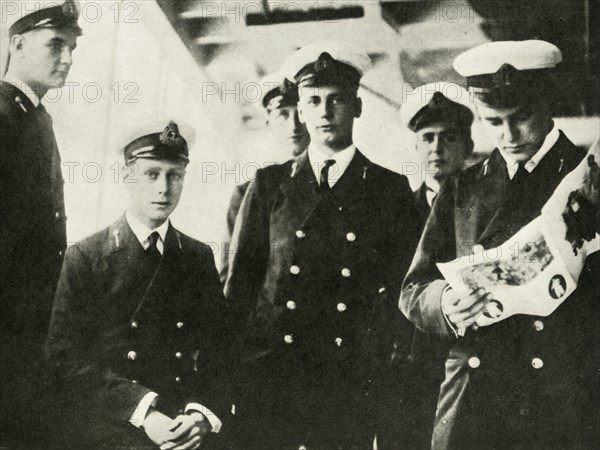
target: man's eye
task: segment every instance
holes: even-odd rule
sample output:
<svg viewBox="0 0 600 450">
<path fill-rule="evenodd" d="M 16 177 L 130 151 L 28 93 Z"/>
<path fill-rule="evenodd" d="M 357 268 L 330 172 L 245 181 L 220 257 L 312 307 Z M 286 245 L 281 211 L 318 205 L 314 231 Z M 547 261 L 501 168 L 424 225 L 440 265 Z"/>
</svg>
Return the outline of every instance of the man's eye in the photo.
<svg viewBox="0 0 600 450">
<path fill-rule="evenodd" d="M 488 123 L 493 126 L 496 127 L 500 126 L 502 123 L 502 121 L 498 120 L 487 120 Z"/>
<path fill-rule="evenodd" d="M 158 172 L 148 170 L 150 171 L 146 171 L 145 174 L 147 177 L 154 180 L 155 179 L 158 177 Z"/>
<path fill-rule="evenodd" d="M 170 174 L 169 177 L 170 181 L 174 182 L 179 181 L 181 180 L 182 176 L 179 174 Z"/>
<path fill-rule="evenodd" d="M 452 133 L 444 136 L 444 138 L 445 142 L 450 143 L 454 143 L 458 142 L 459 138 L 457 134 Z"/>
</svg>

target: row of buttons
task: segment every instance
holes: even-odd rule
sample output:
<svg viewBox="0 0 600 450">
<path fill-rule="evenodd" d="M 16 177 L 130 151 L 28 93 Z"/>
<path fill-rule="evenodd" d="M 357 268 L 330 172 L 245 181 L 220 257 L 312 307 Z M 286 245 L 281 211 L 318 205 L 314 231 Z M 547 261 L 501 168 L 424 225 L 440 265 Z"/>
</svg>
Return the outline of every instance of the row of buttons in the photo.
<svg viewBox="0 0 600 450">
<path fill-rule="evenodd" d="M 348 279 L 351 275 L 351 270 L 347 268 L 343 268 L 340 272 L 343 277 Z M 290 273 L 294 275 L 298 275 L 300 272 L 300 267 L 296 265 L 292 265 L 290 268 Z"/>
<path fill-rule="evenodd" d="M 351 232 L 347 232 L 346 237 L 347 241 L 352 242 L 356 241 L 357 237 L 355 233 Z M 297 230 L 295 234 L 298 239 L 302 239 L 306 237 L 306 233 L 302 230 Z"/>
<path fill-rule="evenodd" d="M 474 356 L 470 358 L 469 357 L 468 364 L 472 369 L 476 369 L 481 365 L 481 361 L 478 357 Z M 542 359 L 537 357 L 536 357 L 531 360 L 531 364 L 534 369 L 540 369 L 543 367 L 544 363 Z"/>
<path fill-rule="evenodd" d="M 337 311 L 342 312 L 346 311 L 347 307 L 346 304 L 339 302 L 336 306 Z M 286 303 L 286 307 L 290 310 L 292 310 L 296 309 L 297 305 L 294 301 L 290 300 Z"/>
<path fill-rule="evenodd" d="M 139 323 L 135 320 L 130 323 L 131 328 L 135 329 L 139 328 Z M 184 323 L 181 321 L 180 321 L 176 323 L 176 327 L 179 329 L 181 329 L 184 327 Z"/>
<path fill-rule="evenodd" d="M 133 361 L 137 359 L 138 355 L 138 353 L 132 350 L 127 353 L 127 357 L 128 359 Z M 182 357 L 182 353 L 180 352 L 176 352 L 174 356 L 176 357 L 174 358 L 181 359 Z"/>
<path fill-rule="evenodd" d="M 287 344 L 291 344 L 294 342 L 294 338 L 292 334 L 288 334 L 284 336 L 284 342 Z M 341 347 L 343 340 L 342 338 L 338 337 L 337 336 L 334 340 L 335 344 L 339 347 Z"/>
</svg>

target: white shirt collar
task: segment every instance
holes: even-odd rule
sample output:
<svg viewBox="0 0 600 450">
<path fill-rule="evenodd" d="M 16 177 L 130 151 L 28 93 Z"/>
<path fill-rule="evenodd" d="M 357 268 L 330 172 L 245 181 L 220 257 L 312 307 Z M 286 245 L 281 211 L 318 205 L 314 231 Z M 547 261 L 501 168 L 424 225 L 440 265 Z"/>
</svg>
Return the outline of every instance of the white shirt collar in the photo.
<svg viewBox="0 0 600 450">
<path fill-rule="evenodd" d="M 155 231 L 159 233 L 159 238 L 156 244 L 157 248 L 161 254 L 163 254 L 164 248 L 164 243 L 166 238 L 166 234 L 169 227 L 169 218 L 160 226 L 152 230 L 136 218 L 133 214 L 126 210 L 126 219 L 132 231 L 145 250 L 150 246 L 149 237 Z"/>
<path fill-rule="evenodd" d="M 432 177 L 427 177 L 425 182 L 426 192 L 426 198 L 427 202 L 430 207 L 433 205 L 434 200 L 438 194 L 440 189 L 440 183 Z"/>
<path fill-rule="evenodd" d="M 330 168 L 328 174 L 328 180 L 330 187 L 333 187 L 347 169 L 356 152 L 356 148 L 354 144 L 352 144 L 345 149 L 337 152 L 330 156 L 324 153 L 311 143 L 309 146 L 308 151 L 309 162 L 317 180 L 319 183 L 321 171 L 324 166 L 326 160 L 334 160 L 335 162 Z"/>
<path fill-rule="evenodd" d="M 12 84 L 25 94 L 33 104 L 36 108 L 40 103 L 40 99 L 30 87 L 24 82 L 14 75 L 10 74 L 6 74 L 3 79 L 3 81 Z"/>
<path fill-rule="evenodd" d="M 543 158 L 557 142 L 560 136 L 559 130 L 556 124 L 554 122 L 553 127 L 546 137 L 540 148 L 525 164 L 525 169 L 530 173 L 537 167 Z M 518 168 L 518 163 L 509 156 L 500 151 L 500 152 L 506 163 L 508 171 L 509 177 L 511 179 L 513 178 Z"/>
</svg>

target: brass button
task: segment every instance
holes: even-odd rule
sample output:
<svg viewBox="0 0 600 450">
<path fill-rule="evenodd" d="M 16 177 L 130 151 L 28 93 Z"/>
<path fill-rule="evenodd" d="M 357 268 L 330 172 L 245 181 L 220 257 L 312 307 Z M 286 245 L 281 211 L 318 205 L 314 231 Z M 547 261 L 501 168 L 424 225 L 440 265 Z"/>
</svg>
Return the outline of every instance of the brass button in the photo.
<svg viewBox="0 0 600 450">
<path fill-rule="evenodd" d="M 544 325 L 543 321 L 539 320 L 535 320 L 533 323 L 533 328 L 534 326 L 535 331 L 541 331 L 544 329 Z"/>
<path fill-rule="evenodd" d="M 132 361 L 137 359 L 137 353 L 134 351 L 129 351 L 127 355 L 127 358 Z"/>
<path fill-rule="evenodd" d="M 60 257 L 62 257 L 64 252 L 61 250 L 60 250 L 58 254 L 59 254 Z"/>
<path fill-rule="evenodd" d="M 469 367 L 473 368 L 474 369 L 478 368 L 480 366 L 481 362 L 479 358 L 475 356 L 474 356 L 470 358 L 469 357 L 468 363 Z"/>
<path fill-rule="evenodd" d="M 341 275 L 346 278 L 350 277 L 351 275 L 351 271 L 347 268 L 343 268 L 341 271 Z"/>
<path fill-rule="evenodd" d="M 380 294 L 386 291 L 386 288 L 382 286 L 382 287 L 379 288 L 378 293 L 380 293 Z"/>
<path fill-rule="evenodd" d="M 298 266 L 294 265 L 293 264 L 290 268 L 290 273 L 294 275 L 298 275 L 300 272 L 300 268 Z"/>
<path fill-rule="evenodd" d="M 347 308 L 346 304 L 340 302 L 340 303 L 337 304 L 337 310 L 340 312 L 344 312 Z"/>
<path fill-rule="evenodd" d="M 304 231 L 302 230 L 297 230 L 296 233 L 296 237 L 300 239 L 304 238 L 306 235 Z"/>
<path fill-rule="evenodd" d="M 293 336 L 290 334 L 284 336 L 284 341 L 286 344 L 290 344 L 293 343 Z"/>
<path fill-rule="evenodd" d="M 136 329 L 140 326 L 139 325 L 137 321 L 132 321 L 130 325 L 132 327 L 130 328 Z"/>
<path fill-rule="evenodd" d="M 181 377 L 177 376 L 176 378 L 175 376 L 175 380 L 177 383 L 181 382 Z"/>
<path fill-rule="evenodd" d="M 176 351 L 175 356 L 177 359 L 181 359 L 182 358 L 182 354 L 181 352 L 177 352 Z"/>
<path fill-rule="evenodd" d="M 338 337 L 336 337 L 335 340 L 336 345 L 339 347 L 341 347 L 343 341 L 342 338 Z"/>
<path fill-rule="evenodd" d="M 286 303 L 286 307 L 290 310 L 294 310 L 296 307 L 296 303 L 294 301 L 290 300 Z"/>
<path fill-rule="evenodd" d="M 346 237 L 347 241 L 352 242 L 354 242 L 356 240 L 356 236 L 355 233 L 351 232 L 348 232 L 346 235 Z"/>
<path fill-rule="evenodd" d="M 139 382 L 136 380 L 132 380 L 133 385 L 134 384 L 137 384 Z"/>
<path fill-rule="evenodd" d="M 300 445 L 298 449 L 299 450 L 307 450 L 307 447 L 303 445 Z"/>
<path fill-rule="evenodd" d="M 542 359 L 536 357 L 532 359 L 531 364 L 534 369 L 540 369 L 542 368 L 544 364 Z"/>
<path fill-rule="evenodd" d="M 176 326 L 178 329 L 182 329 L 184 325 L 185 324 L 181 321 L 177 322 Z"/>
<path fill-rule="evenodd" d="M 55 213 L 55 217 L 56 219 L 60 219 L 61 215 L 59 211 L 58 211 L 56 212 Z"/>
</svg>

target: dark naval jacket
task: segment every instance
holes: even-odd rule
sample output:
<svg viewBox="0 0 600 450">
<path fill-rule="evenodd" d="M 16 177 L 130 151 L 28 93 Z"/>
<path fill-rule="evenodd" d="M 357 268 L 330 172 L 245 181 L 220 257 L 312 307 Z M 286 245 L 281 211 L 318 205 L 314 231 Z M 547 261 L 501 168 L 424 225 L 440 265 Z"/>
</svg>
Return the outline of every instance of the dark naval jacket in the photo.
<svg viewBox="0 0 600 450">
<path fill-rule="evenodd" d="M 364 423 L 370 421 L 367 406 L 374 396 L 371 388 L 383 375 L 383 368 L 398 347 L 397 358 L 406 358 L 414 327 L 393 310 L 402 278 L 412 257 L 420 232 L 412 194 L 406 178 L 374 164 L 357 151 L 348 168 L 328 193 L 321 194 L 307 152 L 288 162 L 259 170 L 244 198 L 232 240 L 234 251 L 225 290 L 226 295 L 241 317 L 242 327 L 240 341 L 243 362 L 250 365 L 271 365 L 270 376 L 285 377 L 279 395 L 295 390 L 303 393 L 290 397 L 290 409 L 273 419 L 289 418 L 288 433 L 301 423 L 313 423 L 316 416 L 324 423 L 332 413 L 340 429 L 350 424 L 349 416 Z M 316 445 L 326 445 L 316 429 L 296 430 L 300 439 L 311 433 Z M 308 445 L 307 441 L 289 441 L 281 445 Z M 336 434 L 335 427 L 329 426 L 330 437 Z"/>
<path fill-rule="evenodd" d="M 540 214 L 542 208 L 565 175 L 575 168 L 585 155 L 561 133 L 558 141 L 523 181 L 510 180 L 504 159 L 496 148 L 487 160 L 466 169 L 453 183 L 445 183 L 435 203 L 402 291 L 399 308 L 421 329 L 448 339 L 452 346 L 446 361 L 446 378 L 441 387 L 432 444 L 434 448 L 591 448 L 598 443 L 600 391 L 600 328 L 599 311 L 600 305 L 598 253 L 588 258 L 575 292 L 551 315 L 545 318 L 523 315 L 513 316 L 491 326 L 469 329 L 464 337 L 455 338 L 442 312 L 440 298 L 447 284 L 436 267 L 436 262 L 446 262 L 471 253 L 474 245 L 479 244 L 488 249 L 500 245 Z"/>
<path fill-rule="evenodd" d="M 4 202 L 2 225 L 0 229 L 0 294 L 2 335 L 27 333 L 28 338 L 37 338 L 37 343 L 45 338 L 55 286 L 59 275 L 66 243 L 66 220 L 64 207 L 63 180 L 60 168 L 60 160 L 50 117 L 41 106 L 36 108 L 25 94 L 10 83 L 0 82 L 0 194 Z"/>
<path fill-rule="evenodd" d="M 0 447 L 16 445 L 32 448 L 44 446 L 45 438 L 43 411 L 38 406 L 44 393 L 43 358 L 43 344 L 46 337 L 52 302 L 66 246 L 66 220 L 64 207 L 63 180 L 60 168 L 60 159 L 50 117 L 42 106 L 36 108 L 27 96 L 12 84 L 0 81 L 0 196 L 3 202 L 0 232 L 0 346 L 0 365 L 3 369 L 0 379 Z"/>
<path fill-rule="evenodd" d="M 190 402 L 200 403 L 216 414 L 224 423 L 231 407 L 222 388 L 226 383 L 222 369 L 227 361 L 228 349 L 227 312 L 212 253 L 209 247 L 179 232 L 170 225 L 165 239 L 164 254 L 159 264 L 149 258 L 123 217 L 114 224 L 68 249 L 57 290 L 47 344 L 47 354 L 65 417 L 69 418 L 66 428 L 72 434 L 66 444 L 81 448 L 143 446 L 150 443 L 144 433 L 128 422 L 142 398 L 152 390 L 159 394 L 158 410 L 174 418 Z"/>
</svg>

